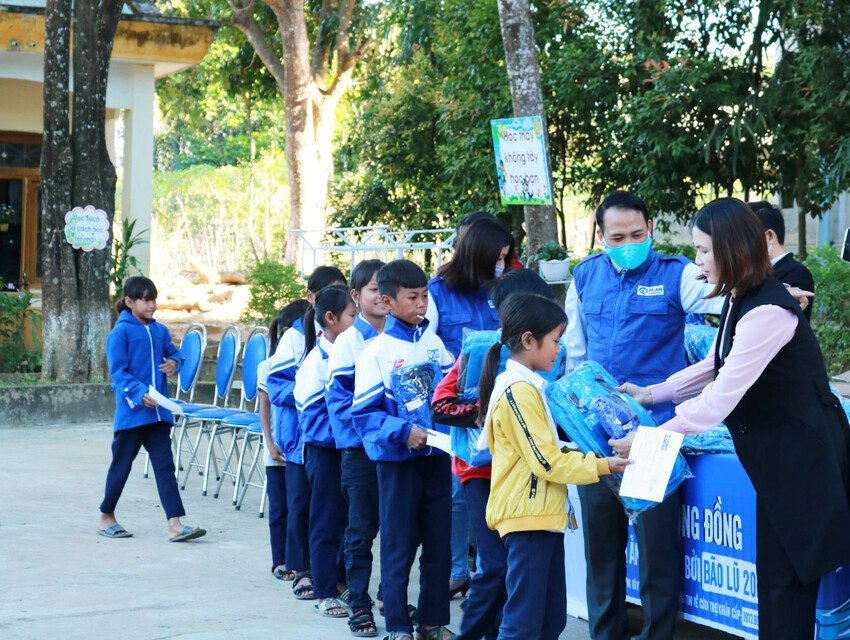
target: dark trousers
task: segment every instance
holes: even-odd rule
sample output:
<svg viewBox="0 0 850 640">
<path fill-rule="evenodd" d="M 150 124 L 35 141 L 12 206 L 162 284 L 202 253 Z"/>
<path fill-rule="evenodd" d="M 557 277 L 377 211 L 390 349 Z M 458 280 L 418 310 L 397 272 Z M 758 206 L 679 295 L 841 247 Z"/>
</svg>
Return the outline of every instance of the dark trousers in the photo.
<svg viewBox="0 0 850 640">
<path fill-rule="evenodd" d="M 420 623 L 428 626 L 447 625 L 450 619 L 449 588 L 451 556 L 450 545 L 451 499 L 451 480 L 450 459 L 447 455 L 437 454 L 400 462 L 378 462 L 377 466 L 380 500 L 380 531 L 381 581 L 387 632 L 412 632 L 412 626 L 407 609 L 407 594 L 410 572 L 416 547 L 421 543 L 420 568 L 420 592 L 418 606 Z"/>
<path fill-rule="evenodd" d="M 344 550 L 347 585 L 350 593 L 349 604 L 352 611 L 365 610 L 371 611 L 372 602 L 368 592 L 373 560 L 372 547 L 379 530 L 379 508 L 378 485 L 376 466 L 368 457 L 363 449 L 347 449 L 342 451 L 341 478 L 342 493 L 348 504 L 348 523 L 344 537 Z"/>
<path fill-rule="evenodd" d="M 287 510 L 286 561 L 287 570 L 302 572 L 310 569 L 309 541 L 309 510 L 311 491 L 307 476 L 305 465 L 292 462 L 287 462 L 285 469 L 286 497 Z"/>
<path fill-rule="evenodd" d="M 504 539 L 508 560 L 508 567 L 506 579 L 508 595 L 498 636 L 499 640 L 556 640 L 566 625 L 566 614 L 567 610 L 564 545 L 564 534 L 545 531 L 527 531 L 507 534 Z"/>
<path fill-rule="evenodd" d="M 286 500 L 286 467 L 280 466 L 266 466 L 266 484 L 268 500 L 268 520 L 272 561 L 272 568 L 286 564 L 286 553 L 287 520 L 288 512 Z"/>
<path fill-rule="evenodd" d="M 310 563 L 315 595 L 321 599 L 338 596 L 339 569 L 345 524 L 345 512 L 346 508 L 341 491 L 341 465 L 340 452 L 336 449 L 307 444 L 304 452 L 307 475 L 311 489 L 309 516 L 309 535 Z"/>
<path fill-rule="evenodd" d="M 590 637 L 596 640 L 622 640 L 629 637 L 629 625 L 625 601 L 625 587 L 626 571 L 625 550 L 628 538 L 628 520 L 621 503 L 605 483 L 577 487 L 583 514 L 582 523 L 587 563 L 587 595 Z M 663 502 L 639 515 L 635 524 L 639 555 L 640 591 L 644 621 L 639 640 L 672 640 L 679 609 L 682 574 L 682 542 L 680 530 L 681 506 L 681 492 L 677 491 Z"/>
<path fill-rule="evenodd" d="M 185 515 L 176 480 L 170 433 L 172 424 L 164 422 L 159 422 L 128 429 L 115 431 L 112 443 L 112 452 L 113 458 L 107 473 L 104 497 L 99 509 L 103 513 L 113 513 L 132 469 L 132 463 L 143 445 L 148 453 L 154 472 L 161 505 L 168 519 Z"/>
<path fill-rule="evenodd" d="M 787 640 L 806 639 L 814 637 L 817 598 L 820 584 L 820 579 L 806 585 L 801 582 L 780 542 L 773 525 L 767 517 L 757 498 L 756 505 L 757 524 L 756 533 L 756 565 L 758 592 L 759 626 L 759 640 Z"/>
<path fill-rule="evenodd" d="M 465 604 L 459 640 L 493 640 L 497 637 L 507 596 L 505 581 L 508 563 L 507 550 L 499 534 L 486 525 L 485 513 L 491 485 L 490 479 L 468 479 L 463 485 L 470 521 L 477 544 L 478 554 L 478 571 L 473 575 L 471 590 Z"/>
</svg>

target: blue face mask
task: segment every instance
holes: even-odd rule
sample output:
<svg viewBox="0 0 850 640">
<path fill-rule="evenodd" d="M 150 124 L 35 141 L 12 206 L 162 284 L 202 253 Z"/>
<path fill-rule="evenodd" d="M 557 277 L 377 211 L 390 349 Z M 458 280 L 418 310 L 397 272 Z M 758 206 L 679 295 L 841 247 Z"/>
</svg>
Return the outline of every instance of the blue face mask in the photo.
<svg viewBox="0 0 850 640">
<path fill-rule="evenodd" d="M 644 242 L 638 243 L 629 243 L 614 247 L 609 246 L 606 244 L 604 249 L 612 261 L 618 266 L 626 270 L 630 270 L 635 269 L 643 264 L 648 257 L 650 249 L 652 245 L 652 237 L 648 236 Z"/>
<path fill-rule="evenodd" d="M 504 266 L 496 265 L 495 268 L 495 278 L 498 279 L 501 277 L 504 272 L 505 267 Z"/>
</svg>

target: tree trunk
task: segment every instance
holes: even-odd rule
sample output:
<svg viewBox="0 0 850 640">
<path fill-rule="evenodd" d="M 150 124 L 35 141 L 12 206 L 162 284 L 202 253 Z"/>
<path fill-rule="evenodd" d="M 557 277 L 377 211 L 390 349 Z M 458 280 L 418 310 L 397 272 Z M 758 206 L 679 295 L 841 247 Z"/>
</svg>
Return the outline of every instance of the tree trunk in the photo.
<svg viewBox="0 0 850 640">
<path fill-rule="evenodd" d="M 808 217 L 801 203 L 798 200 L 798 249 L 796 258 L 800 261 L 806 260 L 807 255 L 807 219 Z"/>
<path fill-rule="evenodd" d="M 72 249 L 64 240 L 64 213 L 74 206 L 92 205 L 107 212 L 110 223 L 113 219 L 116 173 L 108 154 L 105 136 L 105 100 L 110 56 L 123 0 L 75 0 L 73 11 L 73 72 L 74 76 L 73 121 L 70 137 L 68 133 L 69 22 L 71 10 L 66 2 L 52 1 L 46 7 L 46 36 L 44 102 L 45 143 L 42 156 L 43 193 L 42 210 L 45 249 L 43 256 L 44 359 L 42 377 L 49 380 L 80 381 L 106 378 L 105 343 L 110 323 L 109 292 L 110 253 L 108 249 L 86 252 Z"/>
<path fill-rule="evenodd" d="M 544 108 L 539 66 L 533 24 L 528 0 L 497 0 L 507 69 L 515 117 L 532 116 L 540 116 L 543 121 L 543 134 L 546 147 L 547 161 L 551 174 L 551 163 L 548 146 L 548 128 Z M 527 234 L 527 252 L 530 257 L 535 254 L 539 246 L 545 242 L 558 239 L 555 204 L 538 206 L 524 206 L 524 212 Z"/>
</svg>

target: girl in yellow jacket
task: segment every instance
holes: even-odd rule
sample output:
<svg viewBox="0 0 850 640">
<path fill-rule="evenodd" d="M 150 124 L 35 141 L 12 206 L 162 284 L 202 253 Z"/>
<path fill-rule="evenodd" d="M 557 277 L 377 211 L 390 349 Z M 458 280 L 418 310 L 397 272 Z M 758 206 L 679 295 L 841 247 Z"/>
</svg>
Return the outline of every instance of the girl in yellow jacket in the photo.
<svg viewBox="0 0 850 640">
<path fill-rule="evenodd" d="M 566 323 L 565 311 L 550 299 L 531 294 L 513 294 L 501 306 L 502 341 L 491 348 L 487 355 L 479 386 L 479 394 L 484 428 L 480 442 L 486 440 L 493 457 L 491 491 L 486 510 L 487 525 L 499 532 L 507 549 L 508 565 L 506 580 L 508 595 L 498 636 L 499 640 L 557 640 L 566 623 L 566 593 L 563 532 L 567 525 L 566 483 L 589 484 L 598 482 L 600 475 L 621 473 L 630 461 L 614 457 L 602 459 L 576 452 L 562 453 L 553 420 L 543 395 L 545 380 L 535 371 L 550 371 L 560 353 L 560 339 Z M 504 371 L 496 377 L 502 345 L 511 352 Z"/>
</svg>

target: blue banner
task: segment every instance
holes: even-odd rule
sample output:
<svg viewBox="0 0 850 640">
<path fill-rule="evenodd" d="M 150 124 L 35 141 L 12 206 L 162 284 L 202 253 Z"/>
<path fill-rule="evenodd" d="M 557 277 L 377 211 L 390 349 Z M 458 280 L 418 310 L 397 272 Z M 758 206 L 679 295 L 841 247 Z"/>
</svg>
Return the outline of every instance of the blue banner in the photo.
<svg viewBox="0 0 850 640">
<path fill-rule="evenodd" d="M 694 477 L 683 482 L 681 532 L 683 537 L 684 569 L 681 608 L 684 618 L 747 638 L 758 638 L 758 608 L 756 566 L 756 532 L 755 493 L 748 477 L 734 454 L 687 456 Z M 850 639 L 850 565 L 825 576 L 822 581 L 818 602 L 818 640 Z M 638 548 L 634 532 L 630 527 L 627 551 L 627 596 L 630 601 L 639 602 Z"/>
</svg>

